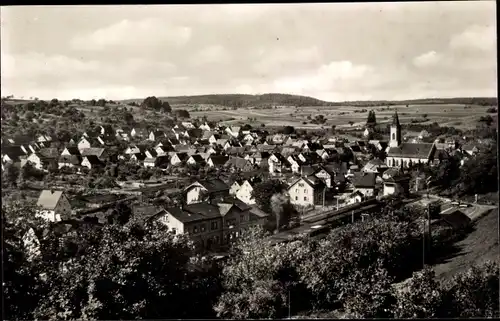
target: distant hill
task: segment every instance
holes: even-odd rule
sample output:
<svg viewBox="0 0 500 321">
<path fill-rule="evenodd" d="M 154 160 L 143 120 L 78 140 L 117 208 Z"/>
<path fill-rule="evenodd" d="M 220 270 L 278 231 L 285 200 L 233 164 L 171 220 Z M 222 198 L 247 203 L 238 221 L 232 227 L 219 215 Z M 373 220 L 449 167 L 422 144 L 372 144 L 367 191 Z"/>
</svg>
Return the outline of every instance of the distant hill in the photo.
<svg viewBox="0 0 500 321">
<path fill-rule="evenodd" d="M 369 107 L 395 105 L 446 104 L 482 105 L 485 106 L 497 106 L 498 98 L 484 97 L 458 98 L 437 98 L 391 101 L 382 100 L 374 101 L 357 101 L 335 102 L 329 102 L 306 96 L 274 93 L 270 93 L 259 95 L 235 94 L 217 94 L 207 95 L 185 96 L 157 97 L 160 99 L 168 102 L 172 105 L 193 105 L 197 104 L 214 105 L 219 105 L 231 107 L 258 107 L 279 105 L 296 106 L 302 107 L 305 106 L 350 106 Z M 144 99 L 129 99 L 121 101 L 124 103 L 136 102 L 141 103 Z"/>
<path fill-rule="evenodd" d="M 331 106 L 335 103 L 328 102 L 305 96 L 285 94 L 270 93 L 270 94 L 255 95 L 239 94 L 218 94 L 208 95 L 186 96 L 158 97 L 161 101 L 167 101 L 172 105 L 178 105 L 187 104 L 191 105 L 195 104 L 218 105 L 234 107 L 256 107 L 280 105 L 295 106 Z M 130 99 L 122 101 L 125 103 L 135 102 L 140 103 L 142 99 Z"/>
</svg>

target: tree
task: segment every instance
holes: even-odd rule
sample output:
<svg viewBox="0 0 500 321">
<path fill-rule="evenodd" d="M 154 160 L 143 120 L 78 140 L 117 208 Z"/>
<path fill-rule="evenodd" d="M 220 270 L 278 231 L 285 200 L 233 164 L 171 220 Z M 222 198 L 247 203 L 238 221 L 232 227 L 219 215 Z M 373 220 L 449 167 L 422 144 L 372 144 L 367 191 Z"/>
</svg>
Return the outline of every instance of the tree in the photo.
<svg viewBox="0 0 500 321">
<path fill-rule="evenodd" d="M 354 123 L 353 121 L 352 121 L 350 121 L 348 122 L 351 127 Z"/>
<path fill-rule="evenodd" d="M 334 134 L 336 129 L 336 125 L 332 125 L 331 128 L 331 133 Z"/>
<path fill-rule="evenodd" d="M 165 101 L 163 101 L 162 104 L 162 111 L 166 113 L 171 113 L 172 109 L 169 103 Z"/>
<path fill-rule="evenodd" d="M 401 289 L 397 294 L 397 307 L 395 310 L 395 318 L 435 318 L 444 317 L 446 309 L 445 303 L 443 299 L 444 295 L 439 286 L 439 284 L 435 279 L 435 273 L 431 268 L 427 268 L 422 271 L 414 273 L 413 277 L 409 281 L 405 289 Z"/>
<path fill-rule="evenodd" d="M 124 119 L 127 124 L 130 125 L 134 123 L 134 119 L 133 115 L 129 112 L 125 112 L 124 115 Z"/>
<path fill-rule="evenodd" d="M 284 133 L 282 134 L 288 135 L 293 134 L 295 132 L 295 128 L 292 126 L 285 126 L 282 131 Z"/>
<path fill-rule="evenodd" d="M 104 99 L 99 99 L 96 104 L 98 106 L 105 107 L 106 105 L 106 100 Z"/>
<path fill-rule="evenodd" d="M 18 176 L 20 171 L 18 166 L 12 163 L 8 163 L 4 164 L 4 170 L 2 174 L 2 185 L 8 187 L 15 187 L 17 183 Z"/>
<path fill-rule="evenodd" d="M 183 109 L 179 109 L 181 110 L 176 110 L 175 112 L 177 116 L 177 117 L 182 118 L 190 118 L 190 115 L 188 111 Z"/>
<path fill-rule="evenodd" d="M 239 319 L 252 318 L 284 318 L 288 313 L 288 308 L 294 313 L 308 307 L 310 302 L 307 292 L 300 283 L 297 272 L 297 267 L 309 253 L 308 241 L 299 241 L 273 246 L 263 239 L 264 231 L 260 228 L 255 228 L 244 232 L 242 236 L 233 249 L 233 254 L 226 263 L 222 272 L 222 282 L 224 291 L 214 308 L 219 318 L 235 318 Z M 288 306 L 290 298 L 294 304 Z"/>
<path fill-rule="evenodd" d="M 366 124 L 369 127 L 374 127 L 376 124 L 376 119 L 375 112 L 372 110 L 368 112 L 368 116 Z"/>
<path fill-rule="evenodd" d="M 271 202 L 271 198 L 274 194 L 278 194 L 282 192 L 285 188 L 285 184 L 278 180 L 267 180 L 260 183 L 256 184 L 252 192 L 252 196 L 255 200 L 258 206 L 264 211 L 268 213 L 272 211 Z"/>
</svg>

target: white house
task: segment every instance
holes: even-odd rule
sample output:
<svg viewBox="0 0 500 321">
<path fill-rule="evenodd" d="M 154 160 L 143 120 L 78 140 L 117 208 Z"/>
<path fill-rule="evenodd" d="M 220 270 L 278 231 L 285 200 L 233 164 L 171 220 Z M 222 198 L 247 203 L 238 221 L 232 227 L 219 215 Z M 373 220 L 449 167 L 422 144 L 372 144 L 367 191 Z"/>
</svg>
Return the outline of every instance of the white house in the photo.
<svg viewBox="0 0 500 321">
<path fill-rule="evenodd" d="M 199 128 L 206 131 L 210 131 L 211 129 L 209 125 L 205 122 L 204 124 L 200 125 L 200 126 Z"/>
<path fill-rule="evenodd" d="M 65 217 L 71 216 L 71 206 L 67 198 L 62 191 L 43 190 L 38 199 L 37 205 L 40 209 L 37 210 L 36 215 L 37 216 L 49 221 L 53 222 L 60 221 Z"/>
<path fill-rule="evenodd" d="M 322 203 L 323 195 L 324 190 L 326 187 L 321 180 L 315 177 L 308 176 L 310 177 L 302 177 L 294 182 L 288 189 L 288 193 L 290 196 L 290 201 L 293 205 L 302 206 L 313 206 Z"/>
<path fill-rule="evenodd" d="M 245 203 L 249 205 L 252 205 L 256 203 L 254 198 L 252 197 L 252 193 L 253 189 L 252 184 L 247 180 L 245 180 L 241 185 L 237 192 L 235 193 L 236 197 Z"/>
<path fill-rule="evenodd" d="M 242 128 L 235 126 L 231 126 L 233 127 L 227 127 L 225 132 L 233 137 L 238 137 L 239 133 L 241 129 Z"/>
<path fill-rule="evenodd" d="M 80 151 L 87 148 L 91 148 L 91 144 L 88 138 L 84 136 L 79 140 L 79 141 L 77 145 Z"/>
</svg>

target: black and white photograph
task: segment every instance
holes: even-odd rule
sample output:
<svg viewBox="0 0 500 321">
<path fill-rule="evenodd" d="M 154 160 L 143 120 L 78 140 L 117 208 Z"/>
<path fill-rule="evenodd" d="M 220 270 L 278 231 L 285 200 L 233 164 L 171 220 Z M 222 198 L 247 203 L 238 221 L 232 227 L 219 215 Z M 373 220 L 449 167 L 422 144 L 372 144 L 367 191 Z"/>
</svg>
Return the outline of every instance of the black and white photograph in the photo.
<svg viewBox="0 0 500 321">
<path fill-rule="evenodd" d="M 175 4 L 40 5 L 5 5 L 0 7 L 1 69 L 2 319 L 12 320 L 327 319 L 500 318 L 500 269 L 498 171 L 497 1 L 475 1 Z"/>
</svg>

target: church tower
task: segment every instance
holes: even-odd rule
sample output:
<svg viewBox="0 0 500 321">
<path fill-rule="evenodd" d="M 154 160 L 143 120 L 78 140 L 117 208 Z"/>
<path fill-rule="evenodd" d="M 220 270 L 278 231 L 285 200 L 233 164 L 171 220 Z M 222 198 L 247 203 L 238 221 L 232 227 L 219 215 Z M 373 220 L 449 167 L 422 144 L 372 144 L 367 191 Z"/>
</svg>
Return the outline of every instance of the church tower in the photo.
<svg viewBox="0 0 500 321">
<path fill-rule="evenodd" d="M 390 127 L 390 138 L 389 147 L 397 147 L 402 144 L 401 143 L 401 128 L 398 115 L 397 110 L 393 116 L 393 118 L 392 123 Z"/>
</svg>

